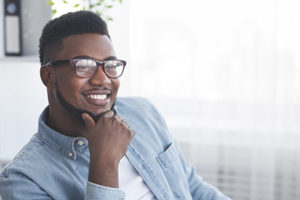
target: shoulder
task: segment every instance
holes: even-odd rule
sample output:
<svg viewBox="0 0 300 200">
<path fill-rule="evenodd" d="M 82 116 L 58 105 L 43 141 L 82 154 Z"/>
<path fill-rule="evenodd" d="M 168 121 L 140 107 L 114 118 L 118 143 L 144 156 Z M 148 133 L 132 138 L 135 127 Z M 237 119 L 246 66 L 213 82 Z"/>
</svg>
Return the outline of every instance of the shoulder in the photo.
<svg viewBox="0 0 300 200">
<path fill-rule="evenodd" d="M 118 98 L 116 102 L 116 106 L 118 110 L 123 117 L 129 119 L 127 118 L 133 119 L 136 121 L 145 121 L 159 123 L 163 123 L 164 125 L 164 120 L 162 116 L 157 109 L 150 101 L 145 98 L 139 97 L 120 97 L 122 98 Z"/>
<path fill-rule="evenodd" d="M 35 177 L 39 176 L 45 172 L 40 170 L 46 167 L 44 166 L 42 167 L 38 162 L 42 157 L 38 155 L 41 150 L 39 140 L 35 134 L 29 142 L 17 155 L 11 162 L 4 167 L 0 173 L 0 195 L 4 199 L 32 199 L 33 195 L 38 199 L 46 199 L 47 195 L 40 187 L 38 183 L 36 182 Z"/>
<path fill-rule="evenodd" d="M 129 113 L 134 112 L 139 113 L 143 112 L 143 114 L 147 114 L 147 112 L 155 113 L 159 113 L 155 106 L 147 99 L 142 97 L 119 97 L 116 102 L 116 106 L 118 110 L 129 112 Z"/>
<path fill-rule="evenodd" d="M 150 101 L 145 98 L 141 97 L 119 97 L 118 99 L 117 97 L 116 105 L 121 108 L 129 108 L 133 109 L 144 108 L 154 108 L 154 107 Z"/>
<path fill-rule="evenodd" d="M 138 97 L 132 97 L 126 98 L 122 97 L 116 102 L 116 106 L 119 112 L 125 121 L 129 122 L 130 126 L 135 130 L 136 134 L 135 138 L 137 141 L 141 140 L 141 144 L 145 145 L 146 140 L 152 147 L 156 145 L 162 144 L 162 146 L 169 145 L 173 140 L 173 138 L 169 132 L 168 128 L 165 121 L 163 117 L 153 104 L 148 100 L 144 98 Z"/>
<path fill-rule="evenodd" d="M 41 159 L 41 158 L 43 154 L 43 150 L 41 147 L 43 144 L 41 140 L 39 138 L 37 134 L 35 134 L 31 139 L 20 151 L 14 158 L 14 159 L 3 168 L 1 172 L 1 176 L 6 177 L 8 177 L 15 174 L 20 175 L 27 175 L 34 172 L 37 167 L 36 162 Z"/>
</svg>

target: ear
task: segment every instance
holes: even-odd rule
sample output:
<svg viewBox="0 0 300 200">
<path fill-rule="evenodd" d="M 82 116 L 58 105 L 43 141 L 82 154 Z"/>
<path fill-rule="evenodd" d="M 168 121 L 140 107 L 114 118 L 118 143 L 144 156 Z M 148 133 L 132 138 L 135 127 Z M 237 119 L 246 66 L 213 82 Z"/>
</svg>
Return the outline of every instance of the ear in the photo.
<svg viewBox="0 0 300 200">
<path fill-rule="evenodd" d="M 45 86 L 50 89 L 53 89 L 55 85 L 55 74 L 54 69 L 48 66 L 41 66 L 40 71 L 40 73 L 41 79 Z"/>
</svg>

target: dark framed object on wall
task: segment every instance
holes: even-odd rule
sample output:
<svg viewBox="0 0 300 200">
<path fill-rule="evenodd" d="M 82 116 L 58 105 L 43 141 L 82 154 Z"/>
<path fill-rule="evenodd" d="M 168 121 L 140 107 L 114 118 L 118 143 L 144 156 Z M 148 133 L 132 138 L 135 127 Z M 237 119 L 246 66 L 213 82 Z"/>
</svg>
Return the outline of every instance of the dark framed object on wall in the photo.
<svg viewBox="0 0 300 200">
<path fill-rule="evenodd" d="M 22 55 L 22 43 L 21 34 L 22 30 L 21 21 L 21 7 L 20 0 L 5 0 L 4 3 L 4 37 L 5 55 Z"/>
</svg>

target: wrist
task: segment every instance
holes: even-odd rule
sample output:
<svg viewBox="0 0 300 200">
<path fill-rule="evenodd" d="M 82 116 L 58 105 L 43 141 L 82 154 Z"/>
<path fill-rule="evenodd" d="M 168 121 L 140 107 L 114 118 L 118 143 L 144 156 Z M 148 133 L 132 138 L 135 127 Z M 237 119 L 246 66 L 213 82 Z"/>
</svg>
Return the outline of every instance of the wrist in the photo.
<svg viewBox="0 0 300 200">
<path fill-rule="evenodd" d="M 118 173 L 118 163 L 120 162 L 108 162 L 104 160 L 97 160 L 99 161 L 93 160 L 91 158 L 89 169 L 89 178 L 88 178 L 90 182 L 101 185 L 114 188 L 118 188 L 119 186 Z"/>
</svg>

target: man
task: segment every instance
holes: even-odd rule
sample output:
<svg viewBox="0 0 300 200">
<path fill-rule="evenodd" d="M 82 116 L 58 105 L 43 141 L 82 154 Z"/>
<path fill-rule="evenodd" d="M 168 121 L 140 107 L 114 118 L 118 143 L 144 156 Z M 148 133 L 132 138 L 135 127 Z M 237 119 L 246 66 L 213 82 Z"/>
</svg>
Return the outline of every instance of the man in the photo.
<svg viewBox="0 0 300 200">
<path fill-rule="evenodd" d="M 0 174 L 0 193 L 3 199 L 44 199 L 71 200 L 82 199 L 117 200 L 121 199 L 160 200 L 178 199 L 225 200 L 229 199 L 213 187 L 203 181 L 189 164 L 185 162 L 178 146 L 170 135 L 163 119 L 157 111 L 147 100 L 140 98 L 116 98 L 120 82 L 118 78 L 123 74 L 126 62 L 116 57 L 105 22 L 95 14 L 87 11 L 72 12 L 51 21 L 45 26 L 40 41 L 41 80 L 47 88 L 49 105 L 40 116 L 38 132 L 7 167 Z"/>
</svg>

